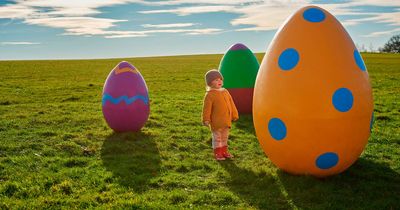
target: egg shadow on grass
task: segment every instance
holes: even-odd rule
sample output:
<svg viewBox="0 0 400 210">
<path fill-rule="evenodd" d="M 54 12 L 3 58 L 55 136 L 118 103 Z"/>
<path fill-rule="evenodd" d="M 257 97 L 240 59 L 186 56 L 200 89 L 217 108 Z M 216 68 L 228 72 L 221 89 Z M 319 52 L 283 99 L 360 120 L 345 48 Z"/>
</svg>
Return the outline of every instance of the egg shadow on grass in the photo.
<svg viewBox="0 0 400 210">
<path fill-rule="evenodd" d="M 280 187 L 276 180 L 277 178 L 269 174 L 261 172 L 258 174 L 250 170 L 238 167 L 233 161 L 227 160 L 225 161 L 219 161 L 220 165 L 231 175 L 231 179 L 226 181 L 227 187 L 234 193 L 248 204 L 259 209 L 293 209 L 287 199 L 281 191 Z"/>
<path fill-rule="evenodd" d="M 159 174 L 161 161 L 157 146 L 151 135 L 141 132 L 133 133 L 113 133 L 106 138 L 103 144 L 101 152 L 101 157 L 106 170 L 113 172 L 113 178 L 122 186 L 132 189 L 137 192 L 141 192 L 148 189 L 148 185 L 150 180 Z"/>
<path fill-rule="evenodd" d="M 333 176 L 320 179 L 312 177 L 302 176 L 296 176 L 288 174 L 282 171 L 278 171 L 278 177 L 294 205 L 301 209 L 392 209 L 400 209 L 400 174 L 384 164 L 377 163 L 371 160 L 360 158 L 357 162 L 343 173 Z"/>
<path fill-rule="evenodd" d="M 251 114 L 249 115 L 240 115 L 238 120 L 235 122 L 233 122 L 236 128 L 246 133 L 252 134 L 255 135 L 255 131 L 253 122 L 253 118 Z"/>
</svg>

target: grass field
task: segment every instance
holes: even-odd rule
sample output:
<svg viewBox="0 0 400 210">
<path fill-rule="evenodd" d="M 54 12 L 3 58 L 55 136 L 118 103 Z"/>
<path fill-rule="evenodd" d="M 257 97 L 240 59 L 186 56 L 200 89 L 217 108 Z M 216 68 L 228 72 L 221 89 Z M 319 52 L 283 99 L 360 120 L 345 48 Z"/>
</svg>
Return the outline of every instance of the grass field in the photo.
<svg viewBox="0 0 400 210">
<path fill-rule="evenodd" d="M 209 69 L 218 67 L 222 55 L 207 55 L 124 59 L 135 65 L 145 78 L 149 89 L 151 104 L 150 119 L 140 133 L 114 133 L 107 126 L 101 113 L 101 98 L 103 84 L 110 70 L 123 59 L 55 61 L 0 61 L 0 209 L 88 208 L 117 209 L 263 209 L 400 209 L 400 55 L 386 54 L 363 54 L 372 82 L 375 102 L 375 122 L 372 135 L 366 148 L 359 160 L 344 173 L 324 179 L 286 174 L 275 167 L 263 153 L 255 136 L 251 116 L 243 116 L 234 124 L 231 134 L 230 148 L 235 157 L 234 161 L 216 162 L 212 157 L 210 132 L 201 125 L 200 119 L 204 92 L 204 73 Z M 263 55 L 257 54 L 260 61 Z"/>
</svg>

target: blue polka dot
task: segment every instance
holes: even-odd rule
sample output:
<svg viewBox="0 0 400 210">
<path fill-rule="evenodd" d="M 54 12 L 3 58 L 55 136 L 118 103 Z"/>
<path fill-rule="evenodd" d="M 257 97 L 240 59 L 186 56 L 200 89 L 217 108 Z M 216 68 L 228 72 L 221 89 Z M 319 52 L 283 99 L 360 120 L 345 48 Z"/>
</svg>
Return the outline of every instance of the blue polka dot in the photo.
<svg viewBox="0 0 400 210">
<path fill-rule="evenodd" d="M 284 123 L 281 119 L 277 118 L 273 118 L 269 121 L 268 125 L 268 129 L 271 136 L 276 140 L 281 140 L 285 138 L 287 132 L 286 127 Z"/>
<path fill-rule="evenodd" d="M 373 125 L 375 120 L 374 119 L 374 113 L 373 111 L 370 123 L 370 131 L 372 131 Z"/>
<path fill-rule="evenodd" d="M 321 22 L 325 19 L 325 15 L 323 11 L 317 8 L 308 8 L 310 9 L 305 10 L 303 14 L 303 18 L 308 21 L 311 22 L 315 23 L 317 22 Z"/>
<path fill-rule="evenodd" d="M 332 152 L 328 152 L 319 156 L 316 160 L 316 166 L 321 169 L 328 169 L 333 167 L 336 166 L 339 160 L 339 158 L 337 154 Z"/>
<path fill-rule="evenodd" d="M 354 50 L 353 54 L 355 61 L 357 65 L 362 71 L 366 71 L 366 67 L 362 58 L 360 54 L 357 50 Z"/>
<path fill-rule="evenodd" d="M 284 50 L 279 57 L 278 63 L 280 68 L 283 70 L 290 70 L 292 69 L 298 64 L 299 60 L 299 54 L 296 50 L 292 48 L 287 48 L 289 49 Z"/>
<path fill-rule="evenodd" d="M 346 112 L 350 110 L 352 108 L 353 104 L 353 97 L 352 93 L 349 89 L 345 88 L 341 88 L 337 90 L 336 90 L 332 98 L 332 102 L 335 108 L 336 109 L 341 112 Z"/>
</svg>

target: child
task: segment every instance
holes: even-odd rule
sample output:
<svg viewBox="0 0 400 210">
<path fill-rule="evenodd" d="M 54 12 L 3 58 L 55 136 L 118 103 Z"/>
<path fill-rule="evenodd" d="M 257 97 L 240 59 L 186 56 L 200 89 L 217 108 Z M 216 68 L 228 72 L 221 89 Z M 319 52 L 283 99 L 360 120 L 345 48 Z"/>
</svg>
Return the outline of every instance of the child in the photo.
<svg viewBox="0 0 400 210">
<path fill-rule="evenodd" d="M 207 87 L 207 91 L 205 95 L 203 106 L 203 110 L 202 117 L 203 125 L 211 127 L 212 135 L 212 146 L 214 151 L 214 155 L 216 160 L 225 160 L 225 158 L 230 158 L 234 157 L 228 152 L 227 146 L 228 147 L 227 143 L 229 134 L 229 131 L 231 127 L 231 121 L 235 121 L 238 120 L 238 112 L 229 92 L 226 89 L 222 88 L 223 84 L 223 78 L 219 71 L 213 69 L 207 72 L 205 76 Z"/>
</svg>

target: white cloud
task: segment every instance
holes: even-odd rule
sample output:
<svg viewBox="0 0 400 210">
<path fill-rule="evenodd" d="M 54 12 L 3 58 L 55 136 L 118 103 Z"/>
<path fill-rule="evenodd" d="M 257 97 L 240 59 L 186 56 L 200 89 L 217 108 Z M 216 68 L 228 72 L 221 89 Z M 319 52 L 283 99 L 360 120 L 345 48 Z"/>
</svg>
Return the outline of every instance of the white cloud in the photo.
<svg viewBox="0 0 400 210">
<path fill-rule="evenodd" d="M 354 19 L 355 20 L 349 20 L 358 23 L 367 22 L 378 23 L 382 23 L 386 24 L 390 26 L 400 26 L 400 10 L 397 11 L 399 12 L 383 13 L 374 13 L 371 17 Z"/>
<path fill-rule="evenodd" d="M 236 18 L 232 19 L 230 23 L 234 26 L 241 27 L 240 29 L 236 29 L 236 31 L 257 31 L 274 30 L 278 29 L 285 20 L 298 9 L 311 4 L 311 0 L 292 0 L 278 1 L 274 0 L 252 1 L 246 1 L 243 5 L 238 1 L 199 1 L 195 4 L 196 1 L 182 0 L 181 5 L 190 2 L 194 5 L 161 10 L 140 11 L 144 14 L 165 13 L 173 13 L 181 16 L 194 14 L 216 12 L 221 12 L 234 13 L 240 15 Z M 327 3 L 313 4 L 323 8 L 330 12 L 337 17 L 346 15 L 347 18 L 341 21 L 343 25 L 348 27 L 360 24 L 378 23 L 389 26 L 400 26 L 400 12 L 365 12 L 359 6 L 385 6 L 400 7 L 400 1 L 384 0 L 354 0 L 346 3 Z M 398 30 L 390 30 L 381 32 L 377 31 L 365 36 L 370 37 L 396 32 Z M 166 4 L 178 4 L 178 1 L 166 1 Z M 197 6 L 205 3 L 214 5 L 207 5 Z M 353 17 L 349 19 L 348 17 Z"/>
<path fill-rule="evenodd" d="M 294 12 L 308 2 L 299 0 L 301 1 L 280 2 L 272 1 L 266 1 L 262 4 L 248 6 L 236 9 L 236 13 L 242 14 L 237 18 L 232 20 L 231 23 L 234 26 L 246 25 L 251 27 L 239 29 L 237 31 L 268 30 L 273 30 L 279 28 L 282 23 Z"/>
<path fill-rule="evenodd" d="M 173 28 L 188 27 L 198 25 L 200 24 L 192 23 L 174 23 L 172 24 L 143 24 L 142 27 L 147 28 Z"/>
<path fill-rule="evenodd" d="M 381 6 L 394 7 L 392 6 L 399 7 L 400 5 L 400 1 L 392 0 L 352 0 L 351 2 L 345 3 L 351 6 Z"/>
<path fill-rule="evenodd" d="M 158 30 L 136 31 L 127 31 L 109 30 L 120 22 L 124 22 L 128 21 L 108 18 L 103 18 L 93 17 L 93 15 L 100 14 L 99 8 L 116 5 L 132 3 L 137 3 L 149 5 L 173 5 L 183 3 L 191 3 L 191 0 L 175 1 L 165 1 L 153 2 L 142 0 L 73 0 L 66 1 L 64 0 L 15 0 L 13 4 L 9 4 L 0 6 L 0 18 L 17 19 L 21 19 L 24 23 L 32 25 L 37 25 L 55 28 L 60 28 L 66 30 L 62 35 L 99 36 L 103 36 L 107 38 L 142 37 L 155 33 L 181 33 L 190 35 L 201 34 L 212 34 L 222 31 L 222 29 L 207 28 L 201 29 Z M 178 23 L 174 24 L 144 24 L 143 27 L 152 28 L 171 28 L 190 27 L 197 24 L 192 23 Z M 199 0 L 199 2 L 208 3 L 213 1 L 207 0 Z M 233 0 L 232 3 L 237 3 L 241 0 Z M 251 2 L 255 0 L 248 0 L 244 2 Z"/>
<path fill-rule="evenodd" d="M 7 5 L 5 6 L 1 6 L 0 9 L 0 18 L 5 18 L 12 19 L 16 18 L 21 19 L 26 18 L 33 14 L 37 12 L 37 10 L 31 7 L 29 7 L 21 5 Z"/>
<path fill-rule="evenodd" d="M 262 0 L 163 0 L 165 1 L 151 2 L 148 1 L 147 4 L 154 5 L 175 5 L 190 4 L 194 4 L 201 5 L 199 4 L 207 5 L 205 4 L 212 5 L 243 5 L 253 3 L 259 3 L 264 1 Z"/>
<path fill-rule="evenodd" d="M 194 14 L 204 13 L 221 12 L 232 12 L 236 9 L 235 8 L 234 6 L 230 6 L 225 5 L 221 6 L 196 6 L 182 7 L 175 9 L 154 10 L 142 11 L 138 12 L 144 14 L 146 14 L 168 13 L 173 13 L 182 16 Z"/>
<path fill-rule="evenodd" d="M 394 28 L 396 29 L 385 31 L 380 31 L 371 33 L 363 36 L 364 37 L 377 37 L 385 35 L 389 35 L 394 34 L 398 32 L 400 32 L 400 28 Z"/>
<path fill-rule="evenodd" d="M 53 8 L 57 7 L 64 8 L 78 8 L 80 7 L 95 8 L 114 5 L 117 4 L 127 3 L 129 1 L 123 0 L 69 0 L 67 1 L 61 0 L 17 0 L 15 2 L 18 4 L 27 6 L 36 7 L 49 7 Z"/>
<path fill-rule="evenodd" d="M 37 45 L 41 43 L 33 42 L 1 42 L 1 45 Z"/>
<path fill-rule="evenodd" d="M 104 34 L 102 35 L 108 34 L 104 37 L 107 38 L 118 38 L 137 37 L 141 37 L 148 36 L 152 34 L 161 33 L 178 33 L 190 35 L 204 35 L 221 33 L 223 31 L 222 29 L 212 28 L 206 28 L 204 29 L 170 29 L 154 30 L 134 31 L 108 31 Z"/>
<path fill-rule="evenodd" d="M 179 7 L 171 9 L 153 10 L 141 11 L 139 12 L 145 14 L 168 13 L 173 13 L 182 16 L 202 13 L 221 12 L 234 13 L 240 16 L 230 21 L 233 26 L 247 25 L 246 28 L 237 29 L 237 31 L 245 31 L 272 30 L 276 29 L 292 14 L 298 9 L 302 7 L 310 4 L 310 0 L 286 0 L 284 1 L 268 0 L 263 1 L 247 1 L 246 4 L 238 4 L 238 1 L 231 2 L 229 1 L 213 1 L 214 3 L 218 2 L 222 5 L 207 5 L 199 6 L 195 5 L 189 6 Z M 335 15 L 359 15 L 364 13 L 352 11 L 351 9 L 343 7 L 343 4 L 321 4 L 322 7 L 330 11 Z M 211 1 L 202 1 L 207 2 L 211 3 Z"/>
<path fill-rule="evenodd" d="M 261 30 L 269 30 L 278 29 L 283 22 L 288 17 L 299 8 L 310 4 L 310 2 L 306 0 L 300 0 L 290 3 L 282 4 L 271 1 L 266 1 L 260 5 L 252 5 L 239 9 L 241 16 L 231 21 L 231 25 L 252 25 L 252 27 L 238 29 L 238 31 Z M 337 17 L 345 15 L 351 17 L 356 17 L 358 18 L 345 19 L 340 22 L 345 26 L 352 26 L 360 24 L 376 23 L 380 23 L 392 26 L 400 26 L 400 12 L 388 12 L 384 13 L 368 12 L 363 12 L 358 6 L 396 6 L 400 7 L 400 1 L 392 1 L 360 0 L 344 3 L 314 4 L 315 5 L 321 7 L 328 11 Z M 359 16 L 370 16 L 367 18 Z"/>
<path fill-rule="evenodd" d="M 62 28 L 67 32 L 63 35 L 90 35 L 88 36 L 97 35 L 103 35 L 106 29 L 113 27 L 117 22 L 123 22 L 127 20 L 118 20 L 102 18 L 82 17 L 55 17 L 51 18 L 45 18 L 27 19 L 23 22 L 33 25 L 31 24 L 57 28 Z"/>
<path fill-rule="evenodd" d="M 142 27 L 160 29 L 167 29 L 160 32 L 156 30 L 138 31 L 120 31 L 111 29 L 119 23 L 128 21 L 109 18 L 101 18 L 94 16 L 102 13 L 99 8 L 132 3 L 139 4 L 155 7 L 151 10 L 141 11 L 138 13 L 151 15 L 166 13 L 175 14 L 181 16 L 204 13 L 223 12 L 238 15 L 230 21 L 231 25 L 238 31 L 256 31 L 273 30 L 278 29 L 285 20 L 298 9 L 311 3 L 311 0 L 284 0 L 280 1 L 276 0 L 162 0 L 155 1 L 145 0 L 67 0 L 14 0 L 13 2 L 0 7 L 0 18 L 15 19 L 21 19 L 24 23 L 64 29 L 65 31 L 64 35 L 103 36 L 107 38 L 138 37 L 147 36 L 154 33 L 172 33 L 168 28 L 174 28 L 191 27 L 196 24 L 190 23 L 148 24 L 143 24 Z M 386 0 L 354 0 L 344 3 L 323 3 L 317 4 L 337 16 L 348 15 L 342 22 L 344 26 L 353 26 L 359 24 L 377 23 L 391 27 L 389 31 L 377 31 L 365 36 L 370 37 L 384 35 L 394 30 L 393 27 L 400 27 L 400 10 L 389 12 L 371 13 L 363 12 L 360 6 L 385 6 L 400 7 L 400 1 Z M 188 28 L 183 30 L 179 29 L 173 33 L 194 34 L 205 34 L 220 33 L 223 29 L 207 28 L 202 29 Z M 160 6 L 167 6 L 168 10 Z"/>
</svg>

